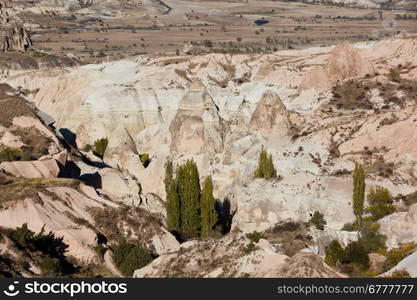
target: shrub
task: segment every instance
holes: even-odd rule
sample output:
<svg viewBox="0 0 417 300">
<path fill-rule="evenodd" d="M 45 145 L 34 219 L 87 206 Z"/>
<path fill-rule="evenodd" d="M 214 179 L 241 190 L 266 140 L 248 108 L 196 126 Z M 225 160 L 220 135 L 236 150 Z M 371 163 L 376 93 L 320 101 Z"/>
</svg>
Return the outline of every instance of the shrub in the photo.
<svg viewBox="0 0 417 300">
<path fill-rule="evenodd" d="M 104 155 L 108 145 L 108 139 L 106 138 L 102 138 L 95 141 L 94 146 L 93 153 L 100 158 L 103 159 Z"/>
<path fill-rule="evenodd" d="M 32 240 L 35 234 L 34 232 L 30 230 L 27 226 L 27 222 L 20 227 L 17 228 L 11 232 L 11 237 L 14 241 L 20 248 L 24 248 L 28 247 Z"/>
<path fill-rule="evenodd" d="M 337 240 L 333 240 L 326 248 L 325 251 L 325 259 L 326 263 L 332 266 L 335 266 L 339 264 L 343 261 L 344 257 L 344 250 L 343 248 Z"/>
<path fill-rule="evenodd" d="M 276 177 L 276 170 L 273 163 L 272 155 L 267 152 L 264 148 L 262 148 L 259 156 L 258 167 L 255 172 L 255 178 L 259 178 L 270 179 L 274 177 Z"/>
<path fill-rule="evenodd" d="M 352 232 L 357 230 L 357 226 L 356 222 L 350 222 L 352 223 L 348 223 L 344 224 L 342 228 L 340 229 L 343 231 L 347 231 Z"/>
<path fill-rule="evenodd" d="M 208 48 L 212 48 L 213 46 L 213 42 L 210 40 L 204 40 L 203 43 L 204 46 Z"/>
<path fill-rule="evenodd" d="M 20 248 L 25 249 L 30 248 L 40 252 L 51 257 L 64 257 L 65 252 L 68 247 L 63 241 L 63 237 L 57 238 L 53 232 L 45 233 L 44 226 L 38 234 L 36 234 L 27 227 L 27 223 L 26 223 L 11 232 L 10 236 Z"/>
<path fill-rule="evenodd" d="M 247 246 L 243 248 L 243 252 L 244 254 L 248 254 L 256 249 L 256 246 L 254 242 L 250 242 Z"/>
<path fill-rule="evenodd" d="M 22 156 L 21 150 L 18 148 L 9 147 L 5 147 L 0 150 L 0 163 L 6 161 L 10 162 L 12 161 L 16 161 L 21 159 L 21 154 Z"/>
<path fill-rule="evenodd" d="M 256 231 L 255 231 L 251 233 L 247 233 L 246 236 L 251 242 L 258 243 L 260 239 L 263 239 L 264 238 L 263 234 Z"/>
<path fill-rule="evenodd" d="M 364 220 L 361 230 L 361 236 L 359 240 L 360 243 L 364 248 L 367 253 L 374 252 L 381 250 L 385 250 L 386 248 L 385 244 L 387 237 L 379 232 L 380 225 L 378 223 L 374 223 L 370 220 Z"/>
<path fill-rule="evenodd" d="M 60 265 L 58 260 L 50 257 L 45 257 L 39 264 L 39 265 L 42 271 L 43 275 L 54 276 L 58 275 L 60 272 Z"/>
<path fill-rule="evenodd" d="M 141 268 L 145 266 L 152 261 L 152 256 L 149 251 L 139 246 L 124 241 L 114 247 L 113 252 L 113 259 L 115 263 L 118 267 L 121 272 L 124 276 L 132 276 L 134 271 Z"/>
<path fill-rule="evenodd" d="M 151 161 L 148 153 L 144 154 L 142 154 L 139 156 L 142 163 L 145 168 L 147 168 L 149 165 Z"/>
<path fill-rule="evenodd" d="M 391 250 L 387 252 L 386 259 L 384 266 L 385 271 L 389 270 L 394 267 L 402 260 L 409 255 L 414 252 L 417 247 L 417 244 L 413 243 L 407 243 L 402 245 L 398 248 L 392 249 Z"/>
<path fill-rule="evenodd" d="M 397 69 L 391 69 L 389 74 L 391 78 L 392 81 L 396 82 L 400 82 L 401 78 L 400 71 Z"/>
<path fill-rule="evenodd" d="M 343 262 L 345 264 L 352 264 L 354 265 L 363 271 L 368 269 L 369 267 L 370 261 L 367 252 L 366 252 L 364 247 L 361 243 L 357 242 L 351 242 L 346 246 Z"/>
<path fill-rule="evenodd" d="M 150 262 L 152 261 L 152 257 L 150 253 L 144 249 L 136 246 L 136 247 L 132 248 L 125 260 L 120 267 L 121 272 L 126 276 L 132 276 L 134 271 L 141 268 L 145 266 Z"/>
<path fill-rule="evenodd" d="M 367 198 L 369 205 L 366 209 L 367 212 L 371 213 L 373 221 L 376 221 L 382 218 L 395 212 L 395 208 L 393 204 L 393 198 L 389 190 L 379 186 L 375 186 L 377 187 L 372 188 L 368 194 Z"/>
<path fill-rule="evenodd" d="M 316 228 L 320 230 L 324 230 L 324 227 L 327 223 L 324 218 L 324 215 L 319 212 L 320 211 L 315 211 L 312 217 L 309 222 L 314 225 L 315 225 Z"/>
<path fill-rule="evenodd" d="M 398 269 L 400 270 L 396 270 L 391 274 L 386 277 L 387 278 L 412 278 L 408 271 L 405 269 Z"/>
</svg>

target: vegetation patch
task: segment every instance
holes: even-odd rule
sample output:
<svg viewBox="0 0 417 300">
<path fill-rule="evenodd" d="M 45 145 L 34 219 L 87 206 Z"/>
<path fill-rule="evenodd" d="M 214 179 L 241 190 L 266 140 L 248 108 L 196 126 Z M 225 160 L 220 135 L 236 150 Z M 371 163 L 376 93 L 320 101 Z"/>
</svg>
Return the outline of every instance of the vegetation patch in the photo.
<svg viewBox="0 0 417 300">
<path fill-rule="evenodd" d="M 143 267 L 153 260 L 151 253 L 145 249 L 139 246 L 129 243 L 123 240 L 122 242 L 113 247 L 113 260 L 117 266 L 124 276 L 132 277 L 134 271 Z"/>
<path fill-rule="evenodd" d="M 325 219 L 324 220 L 324 215 L 319 212 L 320 211 L 315 211 L 309 222 L 315 226 L 318 230 L 324 230 L 324 227 L 327 223 Z"/>
<path fill-rule="evenodd" d="M 40 200 L 38 193 L 40 192 L 48 194 L 50 193 L 46 189 L 53 187 L 70 187 L 76 189 L 78 189 L 80 181 L 75 179 L 57 178 L 45 178 L 33 179 L 19 178 L 13 177 L 0 173 L 0 185 L 1 189 L 0 198 L 0 208 L 4 209 L 6 203 L 21 200 L 28 198 L 32 198 L 36 200 Z"/>
<path fill-rule="evenodd" d="M 139 156 L 143 166 L 146 168 L 148 167 L 151 161 L 150 157 L 148 153 L 144 153 L 146 154 L 140 154 L 140 156 Z"/>
<path fill-rule="evenodd" d="M 27 224 L 23 224 L 22 226 L 12 230 L 2 230 L 2 233 L 12 240 L 17 251 L 21 253 L 21 257 L 29 259 L 42 270 L 42 275 L 50 277 L 68 276 L 76 272 L 76 268 L 72 263 L 68 261 L 65 255 L 68 245 L 64 243 L 62 237 L 56 237 L 53 232 L 46 233 L 44 228 L 37 234 L 28 228 Z M 18 264 L 21 267 L 17 269 L 30 274 L 29 265 L 26 261 L 19 261 Z"/>
<path fill-rule="evenodd" d="M 268 153 L 266 149 L 262 148 L 259 157 L 258 166 L 253 177 L 258 178 L 270 179 L 276 177 L 276 171 L 275 167 L 273 163 L 272 155 Z"/>
<path fill-rule="evenodd" d="M 167 226 L 169 230 L 181 240 L 200 237 L 204 239 L 211 235 L 215 226 L 218 222 L 219 218 L 216 208 L 216 201 L 213 195 L 213 184 L 210 176 L 205 179 L 202 191 L 201 189 L 198 169 L 194 161 L 188 160 L 186 163 L 180 166 L 175 170 L 172 162 L 168 161 L 165 167 L 165 178 L 164 180 L 167 198 L 166 202 L 167 220 Z"/>
<path fill-rule="evenodd" d="M 102 138 L 95 141 L 93 151 L 94 155 L 95 155 L 100 158 L 103 159 L 108 146 L 108 139 L 106 138 Z"/>
</svg>

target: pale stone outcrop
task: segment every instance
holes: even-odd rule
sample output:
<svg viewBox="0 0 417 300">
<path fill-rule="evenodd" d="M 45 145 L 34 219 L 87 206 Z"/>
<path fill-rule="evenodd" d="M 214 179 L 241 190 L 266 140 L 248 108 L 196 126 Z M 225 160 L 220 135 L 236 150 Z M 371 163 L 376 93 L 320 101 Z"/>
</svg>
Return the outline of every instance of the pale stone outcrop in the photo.
<svg viewBox="0 0 417 300">
<path fill-rule="evenodd" d="M 48 194 L 40 192 L 37 194 L 40 200 L 32 198 L 26 198 L 4 208 L 0 212 L 0 226 L 11 228 L 19 227 L 26 222 L 29 228 L 36 232 L 40 232 L 45 225 L 45 231 L 53 231 L 58 237 L 63 236 L 65 244 L 69 244 L 68 253 L 83 262 L 91 262 L 95 260 L 96 255 L 91 246 L 95 245 L 96 233 L 88 227 L 83 226 L 79 226 L 74 222 L 74 218 L 84 219 L 93 224 L 93 218 L 88 214 L 87 209 L 91 207 L 104 207 L 104 205 L 115 207 L 111 202 L 98 197 L 94 199 L 87 197 L 81 193 L 74 189 L 66 187 L 54 187 L 48 189 Z"/>
<path fill-rule="evenodd" d="M 61 169 L 58 163 L 55 159 L 45 159 L 47 160 L 29 161 L 22 161 L 4 162 L 0 164 L 0 169 L 3 169 L 4 171 L 17 177 L 34 178 L 50 178 L 57 177 Z"/>
<path fill-rule="evenodd" d="M 417 243 L 417 204 L 412 204 L 414 205 L 410 206 L 407 212 L 398 212 L 385 217 L 378 222 L 381 226 L 380 231 L 387 236 L 388 239 L 386 244 L 390 248 L 396 248 L 402 243 L 414 242 Z"/>
<path fill-rule="evenodd" d="M 264 239 L 260 239 L 256 245 L 254 250 L 249 252 L 242 251 L 249 241 L 241 235 L 237 234 L 228 234 L 230 235 L 219 240 L 203 241 L 194 241 L 183 243 L 180 247 L 178 251 L 167 253 L 157 258 L 153 262 L 141 269 L 135 271 L 134 277 L 139 278 L 168 277 L 203 277 L 207 278 L 226 277 L 239 277 L 244 276 L 265 278 L 288 277 L 310 277 L 312 273 L 314 277 L 342 277 L 342 275 L 335 271 L 325 264 L 321 258 L 312 254 L 300 254 L 290 259 L 285 255 L 276 252 L 274 248 L 269 242 Z M 176 268 L 173 266 L 181 264 L 181 268 Z"/>
<path fill-rule="evenodd" d="M 326 68 L 330 78 L 334 82 L 346 80 L 352 78 L 363 77 L 366 75 L 373 75 L 375 71 L 372 63 L 369 57 L 362 53 L 357 49 L 347 42 L 343 42 L 335 47 L 333 51 L 330 54 Z"/>
<path fill-rule="evenodd" d="M 291 126 L 286 108 L 285 106 L 277 94 L 271 91 L 266 91 L 263 95 L 256 108 L 250 120 L 250 129 L 259 131 L 266 136 L 285 136 L 289 133 Z"/>
<path fill-rule="evenodd" d="M 194 83 L 182 99 L 177 113 L 170 126 L 171 140 L 171 151 L 177 155 L 186 154 L 198 154 L 204 151 L 210 153 L 216 153 L 221 152 L 223 147 L 221 121 L 218 113 L 218 109 L 212 99 L 208 94 L 204 87 L 201 83 Z"/>
<path fill-rule="evenodd" d="M 202 179 L 209 175 L 213 177 L 215 199 L 231 201 L 232 231 L 241 229 L 244 240 L 234 239 L 234 232 L 220 240 L 186 242 L 178 247 L 171 235 L 162 230 L 152 235 L 154 250 L 165 254 L 135 274 L 139 277 L 155 277 L 184 276 L 199 277 L 250 276 L 340 276 L 325 265 L 320 257 L 331 240 L 336 239 L 345 245 L 356 238 L 356 234 L 340 231 L 343 225 L 354 220 L 351 204 L 352 192 L 351 174 L 355 162 L 362 162 L 367 168 L 367 186 L 379 185 L 389 188 L 394 196 L 406 195 L 415 191 L 413 175 L 417 174 L 415 138 L 416 109 L 413 95 L 390 80 L 385 71 L 394 62 L 412 60 L 401 73 L 401 78 L 414 78 L 413 39 L 351 45 L 344 43 L 336 47 L 319 47 L 301 50 L 287 50 L 268 55 L 232 55 L 212 54 L 203 56 L 141 57 L 75 68 L 54 78 L 30 81 L 28 75 L 12 78 L 15 84 L 40 87 L 34 102 L 55 119 L 57 128 L 66 128 L 76 134 L 78 147 L 82 148 L 100 138 L 108 137 L 109 145 L 104 158 L 105 167 L 82 166 L 82 174 L 98 173 L 102 181 L 97 191 L 113 200 L 142 208 L 164 219 L 164 165 L 169 158 L 178 165 L 191 158 L 196 162 Z M 280 221 L 307 222 L 315 211 L 320 211 L 328 222 L 324 231 L 311 230 L 312 246 L 290 259 L 274 251 L 275 247 L 264 240 L 260 240 L 255 251 L 247 255 L 240 250 L 248 245 L 243 233 L 272 229 Z M 381 231 L 388 236 L 388 247 L 395 247 L 400 243 L 414 240 L 414 206 L 406 210 L 381 219 Z M 272 154 L 279 178 L 267 180 L 253 178 L 262 145 Z M 333 87 L 346 85 L 339 101 L 353 102 L 351 107 L 339 109 Z M 354 97 L 371 103 L 366 110 L 361 108 L 357 99 L 350 99 L 350 91 L 361 87 L 365 92 Z M 200 267 L 198 260 L 205 258 L 206 247 L 218 254 L 208 257 L 214 265 Z M 1 141 L 18 144 L 20 138 L 9 134 L 0 137 Z M 150 164 L 145 168 L 138 157 L 142 154 L 149 154 Z M 176 273 L 174 266 L 185 262 L 183 273 Z M 235 263 L 235 268 L 222 260 L 225 256 Z M 100 165 L 100 161 L 94 157 L 94 164 Z M 374 70 L 378 70 L 379 76 L 373 76 Z M 83 153 L 92 159 L 91 153 Z"/>
<path fill-rule="evenodd" d="M 0 51 L 6 52 L 13 51 L 25 52 L 28 48 L 32 46 L 32 41 L 29 33 L 23 26 L 19 25 L 15 25 L 4 33 L 2 37 L 0 33 Z"/>
</svg>

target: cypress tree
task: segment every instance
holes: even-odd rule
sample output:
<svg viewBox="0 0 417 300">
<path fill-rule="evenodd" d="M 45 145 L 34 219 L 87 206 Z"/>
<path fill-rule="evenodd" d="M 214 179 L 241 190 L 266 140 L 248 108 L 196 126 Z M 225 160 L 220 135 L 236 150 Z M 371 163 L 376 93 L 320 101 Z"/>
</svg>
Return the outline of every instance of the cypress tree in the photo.
<svg viewBox="0 0 417 300">
<path fill-rule="evenodd" d="M 276 171 L 273 162 L 272 155 L 270 154 L 268 154 L 268 160 L 267 158 L 266 168 L 264 172 L 264 177 L 265 179 L 269 179 L 275 177 L 276 175 Z"/>
<path fill-rule="evenodd" d="M 164 179 L 166 194 L 166 202 L 167 220 L 167 224 L 168 230 L 172 232 L 174 231 L 179 232 L 181 224 L 180 211 L 180 202 L 178 192 L 178 187 L 177 180 L 173 178 L 173 166 L 172 161 L 168 161 L 165 166 L 165 179 Z"/>
<path fill-rule="evenodd" d="M 211 176 L 208 176 L 204 182 L 201 197 L 201 238 L 206 239 L 216 223 L 218 217 L 217 213 L 215 209 L 215 200 L 213 196 L 213 185 Z"/>
<path fill-rule="evenodd" d="M 168 160 L 165 165 L 165 176 L 164 181 L 166 194 L 167 198 L 170 190 L 170 188 L 171 184 L 173 180 L 174 171 L 173 166 L 173 164 L 171 160 Z"/>
<path fill-rule="evenodd" d="M 270 179 L 276 176 L 276 171 L 273 162 L 272 155 L 270 154 L 262 147 L 259 157 L 258 166 L 255 172 L 255 178 L 259 178 Z"/>
<path fill-rule="evenodd" d="M 360 164 L 355 164 L 355 168 L 353 174 L 353 202 L 352 200 L 353 211 L 356 217 L 356 223 L 358 234 L 359 236 L 361 228 L 362 216 L 364 207 L 365 189 L 365 174 L 363 166 Z"/>
<path fill-rule="evenodd" d="M 201 192 L 199 180 L 199 173 L 196 165 L 194 161 L 188 160 L 185 164 L 179 167 L 177 171 L 177 177 L 178 191 L 180 202 L 181 229 L 181 233 L 186 237 L 198 237 L 201 225 L 201 215 L 200 217 L 201 209 L 200 202 Z"/>
</svg>

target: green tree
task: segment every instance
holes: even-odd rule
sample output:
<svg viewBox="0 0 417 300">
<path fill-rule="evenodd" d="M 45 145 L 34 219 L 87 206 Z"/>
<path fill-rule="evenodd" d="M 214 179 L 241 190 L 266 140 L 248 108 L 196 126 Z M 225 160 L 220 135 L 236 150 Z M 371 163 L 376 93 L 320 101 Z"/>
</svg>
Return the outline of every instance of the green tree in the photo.
<svg viewBox="0 0 417 300">
<path fill-rule="evenodd" d="M 276 177 L 276 170 L 273 163 L 273 159 L 271 154 L 268 154 L 267 150 L 262 147 L 259 157 L 258 166 L 255 172 L 255 178 L 259 178 L 270 179 L 274 177 Z"/>
<path fill-rule="evenodd" d="M 342 262 L 344 257 L 344 250 L 343 248 L 337 240 L 334 240 L 330 242 L 330 244 L 326 247 L 325 252 L 325 259 L 326 263 L 332 266 L 336 266 Z"/>
<path fill-rule="evenodd" d="M 16 243 L 19 247 L 24 248 L 28 247 L 31 242 L 32 242 L 33 238 L 36 234 L 28 228 L 27 223 L 24 223 L 21 227 L 17 227 L 16 229 L 12 231 L 11 236 L 11 237 Z"/>
<path fill-rule="evenodd" d="M 62 272 L 60 264 L 58 259 L 49 257 L 46 257 L 40 261 L 39 265 L 42 271 L 42 274 L 45 276 L 56 276 L 60 274 Z"/>
<path fill-rule="evenodd" d="M 210 233 L 217 221 L 218 217 L 215 207 L 215 200 L 213 194 L 213 185 L 211 176 L 209 176 L 205 179 L 201 196 L 201 238 L 205 239 Z"/>
<path fill-rule="evenodd" d="M 324 215 L 319 212 L 320 211 L 315 211 L 309 222 L 314 225 L 315 225 L 316 228 L 320 230 L 324 230 L 324 227 L 327 223 L 325 219 L 324 220 Z"/>
<path fill-rule="evenodd" d="M 356 219 L 357 228 L 358 236 L 360 233 L 361 225 L 364 206 L 365 190 L 365 172 L 363 166 L 360 164 L 355 164 L 355 168 L 353 174 L 353 199 L 352 203 L 353 209 Z"/>
<path fill-rule="evenodd" d="M 152 260 L 152 256 L 150 252 L 143 248 L 139 246 L 129 243 L 125 240 L 113 247 L 113 260 L 123 275 L 128 276 L 132 276 L 134 271 L 147 265 Z"/>
<path fill-rule="evenodd" d="M 96 140 L 94 144 L 94 148 L 93 153 L 100 158 L 103 159 L 104 155 L 108 145 L 108 139 L 106 138 L 102 138 L 97 140 Z"/>
<path fill-rule="evenodd" d="M 395 212 L 395 208 L 393 204 L 393 198 L 389 190 L 380 186 L 376 186 L 371 189 L 367 196 L 368 204 L 369 204 L 365 211 L 371 213 L 373 221 L 377 221 L 382 218 Z"/>
<path fill-rule="evenodd" d="M 150 262 L 152 261 L 152 257 L 149 251 L 137 246 L 134 246 L 130 251 L 120 266 L 120 269 L 123 275 L 128 276 L 132 276 L 134 271 L 141 268 L 145 266 Z"/>
<path fill-rule="evenodd" d="M 170 188 L 169 193 L 167 196 L 167 203 L 166 201 L 167 209 L 167 226 L 169 231 L 174 232 L 180 232 L 181 226 L 181 212 L 180 201 L 178 193 L 178 185 L 177 180 L 173 180 L 170 185 Z"/>
<path fill-rule="evenodd" d="M 362 223 L 361 232 L 361 237 L 358 242 L 361 243 L 367 253 L 374 252 L 379 250 L 383 250 L 386 248 L 385 244 L 387 237 L 379 232 L 380 226 L 378 223 L 375 223 L 368 219 L 364 219 Z"/>
<path fill-rule="evenodd" d="M 369 267 L 370 262 L 369 257 L 363 245 L 359 242 L 354 241 L 348 244 L 345 250 L 344 260 L 343 263 L 350 264 L 352 264 L 356 266 L 363 271 L 368 269 Z"/>
<path fill-rule="evenodd" d="M 21 160 L 22 156 L 21 150 L 19 148 L 5 147 L 1 149 L 0 150 L 0 162 L 8 161 L 9 162 L 14 161 Z"/>
<path fill-rule="evenodd" d="M 178 191 L 180 202 L 181 229 L 181 233 L 187 237 L 198 237 L 200 232 L 201 222 L 201 205 L 200 207 L 201 190 L 199 180 L 199 174 L 195 161 L 189 160 L 186 163 L 178 168 L 176 178 L 178 186 Z"/>
<path fill-rule="evenodd" d="M 168 161 L 165 166 L 165 176 L 164 180 L 166 193 L 166 200 L 167 222 L 167 226 L 169 231 L 174 232 L 180 232 L 181 221 L 180 210 L 180 201 L 178 191 L 178 183 L 176 179 L 174 179 L 174 172 L 173 165 L 172 161 Z"/>
</svg>

